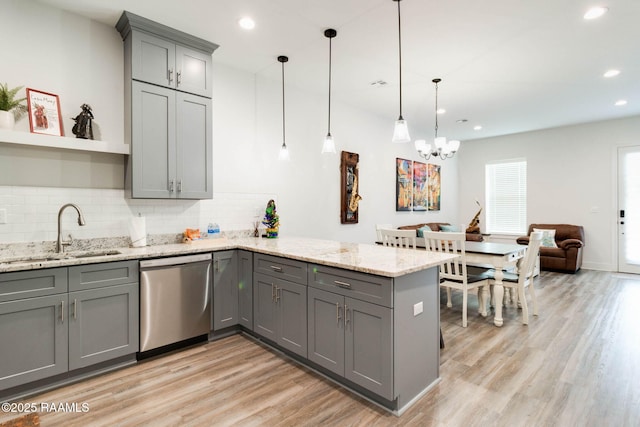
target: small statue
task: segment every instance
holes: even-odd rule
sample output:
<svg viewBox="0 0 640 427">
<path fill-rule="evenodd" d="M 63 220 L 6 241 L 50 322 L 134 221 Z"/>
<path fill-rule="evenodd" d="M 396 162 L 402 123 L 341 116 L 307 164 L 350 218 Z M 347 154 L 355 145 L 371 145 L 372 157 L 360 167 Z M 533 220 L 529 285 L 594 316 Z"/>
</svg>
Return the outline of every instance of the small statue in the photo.
<svg viewBox="0 0 640 427">
<path fill-rule="evenodd" d="M 76 136 L 76 138 L 89 139 L 94 140 L 92 125 L 93 116 L 91 106 L 85 103 L 81 105 L 82 112 L 77 116 L 74 119 L 76 123 L 73 127 L 72 131 Z"/>
<path fill-rule="evenodd" d="M 480 232 L 480 228 L 479 226 L 480 222 L 479 217 L 482 211 L 482 208 L 478 200 L 476 200 L 476 204 L 481 208 L 479 210 L 469 224 L 466 230 L 466 233 L 479 234 Z"/>
<path fill-rule="evenodd" d="M 279 222 L 279 217 L 276 211 L 276 207 L 275 202 L 272 198 L 268 203 L 265 211 L 265 215 L 262 223 L 267 227 L 266 232 L 266 238 L 275 238 L 278 236 Z"/>
</svg>

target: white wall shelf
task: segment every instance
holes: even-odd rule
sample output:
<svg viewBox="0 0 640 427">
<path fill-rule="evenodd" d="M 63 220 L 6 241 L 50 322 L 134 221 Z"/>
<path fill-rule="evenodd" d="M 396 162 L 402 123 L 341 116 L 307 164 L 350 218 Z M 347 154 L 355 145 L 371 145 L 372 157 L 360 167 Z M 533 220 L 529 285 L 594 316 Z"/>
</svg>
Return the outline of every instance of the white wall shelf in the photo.
<svg viewBox="0 0 640 427">
<path fill-rule="evenodd" d="M 118 154 L 130 154 L 129 146 L 128 144 L 103 141 L 90 140 L 66 137 L 62 137 L 24 132 L 0 129 L 0 143 L 18 144 L 22 145 L 39 147 L 63 149 L 69 150 L 84 151 Z"/>
</svg>

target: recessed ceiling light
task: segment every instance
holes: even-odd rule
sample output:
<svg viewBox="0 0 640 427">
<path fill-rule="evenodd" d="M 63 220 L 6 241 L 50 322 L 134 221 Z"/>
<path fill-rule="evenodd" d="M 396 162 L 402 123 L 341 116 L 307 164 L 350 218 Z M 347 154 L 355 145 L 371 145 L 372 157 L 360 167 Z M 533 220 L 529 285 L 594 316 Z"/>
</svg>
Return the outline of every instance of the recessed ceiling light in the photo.
<svg viewBox="0 0 640 427">
<path fill-rule="evenodd" d="M 619 100 L 615 102 L 615 106 L 623 106 L 627 104 L 627 100 Z"/>
<path fill-rule="evenodd" d="M 465 119 L 460 119 L 455 122 L 459 123 L 465 123 L 469 120 Z"/>
<path fill-rule="evenodd" d="M 255 21 L 250 17 L 242 17 L 238 22 L 239 26 L 244 29 L 246 30 L 250 30 L 254 28 L 255 26 Z"/>
<path fill-rule="evenodd" d="M 386 81 L 382 80 L 378 80 L 370 83 L 370 85 L 376 87 L 380 87 L 384 86 L 388 84 Z"/>
<path fill-rule="evenodd" d="M 435 112 L 438 114 L 442 114 L 446 113 L 446 109 L 440 108 Z"/>
<path fill-rule="evenodd" d="M 482 129 L 482 126 L 478 125 L 475 125 L 473 129 L 477 131 Z"/>
<path fill-rule="evenodd" d="M 608 10 L 608 8 L 604 7 L 593 7 L 586 12 L 583 17 L 587 20 L 590 20 L 598 18 L 605 14 Z"/>
<path fill-rule="evenodd" d="M 608 78 L 614 77 L 620 74 L 620 71 L 615 69 L 613 69 L 606 71 L 603 75 L 603 77 Z"/>
</svg>

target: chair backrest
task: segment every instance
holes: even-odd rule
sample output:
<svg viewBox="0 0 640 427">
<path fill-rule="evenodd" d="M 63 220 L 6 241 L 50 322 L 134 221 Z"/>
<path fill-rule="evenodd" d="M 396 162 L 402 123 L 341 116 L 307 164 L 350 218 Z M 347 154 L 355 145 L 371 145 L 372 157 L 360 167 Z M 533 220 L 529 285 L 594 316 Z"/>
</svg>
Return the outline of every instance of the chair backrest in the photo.
<svg viewBox="0 0 640 427">
<path fill-rule="evenodd" d="M 380 230 L 385 229 L 393 229 L 393 228 L 392 224 L 376 224 L 376 241 L 382 241 L 382 236 Z"/>
<path fill-rule="evenodd" d="M 404 248 L 416 249 L 416 232 L 412 230 L 383 229 L 380 229 L 381 236 L 383 245 Z"/>
<path fill-rule="evenodd" d="M 543 236 L 543 232 L 531 232 L 527 249 L 526 254 L 520 266 L 519 281 L 523 281 L 529 279 L 527 278 L 533 277 L 535 266 Z"/>
<path fill-rule="evenodd" d="M 440 275 L 441 279 L 450 279 L 458 281 L 466 281 L 467 276 L 467 272 L 464 243 L 465 245 L 466 236 L 464 232 L 431 232 L 425 231 L 423 234 L 425 242 L 425 248 L 430 251 L 449 253 L 456 255 L 460 255 L 460 258 L 452 262 L 448 262 L 440 265 Z"/>
</svg>

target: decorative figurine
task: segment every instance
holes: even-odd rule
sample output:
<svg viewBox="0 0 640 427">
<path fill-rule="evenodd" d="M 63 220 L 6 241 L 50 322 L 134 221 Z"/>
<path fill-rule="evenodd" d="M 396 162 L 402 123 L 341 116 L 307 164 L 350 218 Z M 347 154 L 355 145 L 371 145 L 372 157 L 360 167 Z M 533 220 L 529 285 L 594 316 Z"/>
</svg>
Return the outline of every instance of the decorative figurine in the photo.
<svg viewBox="0 0 640 427">
<path fill-rule="evenodd" d="M 266 232 L 266 238 L 275 238 L 278 236 L 279 222 L 279 217 L 276 211 L 276 207 L 275 202 L 273 199 L 268 202 L 265 212 L 265 215 L 262 223 L 267 227 Z"/>
<path fill-rule="evenodd" d="M 81 108 L 82 112 L 77 116 L 74 119 L 76 123 L 73 127 L 72 131 L 76 136 L 76 138 L 89 139 L 93 140 L 94 136 L 93 135 L 92 121 L 94 117 L 92 113 L 91 105 L 86 104 L 82 104 Z"/>
</svg>

